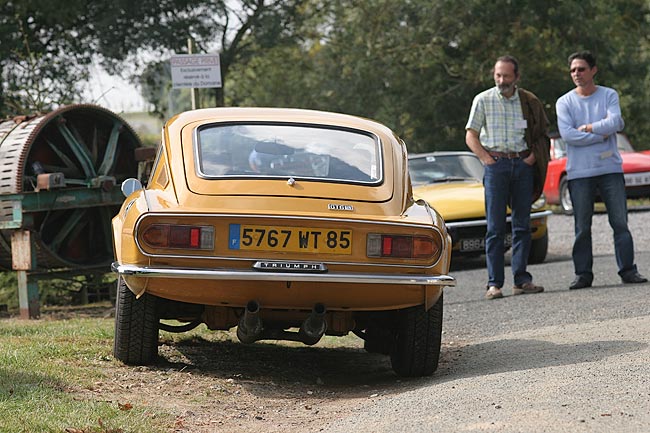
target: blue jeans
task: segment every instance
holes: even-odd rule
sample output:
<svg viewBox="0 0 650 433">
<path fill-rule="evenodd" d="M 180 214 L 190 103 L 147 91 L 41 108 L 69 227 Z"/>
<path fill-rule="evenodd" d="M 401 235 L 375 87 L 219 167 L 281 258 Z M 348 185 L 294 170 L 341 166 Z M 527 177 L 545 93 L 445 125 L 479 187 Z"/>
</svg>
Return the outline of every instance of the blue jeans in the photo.
<svg viewBox="0 0 650 433">
<path fill-rule="evenodd" d="M 495 158 L 495 164 L 485 165 L 485 172 L 483 182 L 485 190 L 485 199 L 487 226 L 486 240 L 486 258 L 488 274 L 488 286 L 496 286 L 500 288 L 504 286 L 504 264 L 507 206 L 511 208 L 512 224 L 512 257 L 511 264 L 515 286 L 532 281 L 532 275 L 526 271 L 531 242 L 530 219 L 530 208 L 532 203 L 534 168 L 520 159 Z"/>
<path fill-rule="evenodd" d="M 572 254 L 576 276 L 581 277 L 589 282 L 593 282 L 593 259 L 591 229 L 594 210 L 594 204 L 598 190 L 607 210 L 609 223 L 614 233 L 615 254 L 620 276 L 624 277 L 638 271 L 634 262 L 634 253 L 633 240 L 627 224 L 627 207 L 624 177 L 621 172 L 597 176 L 570 180 L 568 184 L 573 207 L 575 228 L 575 239 Z"/>
</svg>

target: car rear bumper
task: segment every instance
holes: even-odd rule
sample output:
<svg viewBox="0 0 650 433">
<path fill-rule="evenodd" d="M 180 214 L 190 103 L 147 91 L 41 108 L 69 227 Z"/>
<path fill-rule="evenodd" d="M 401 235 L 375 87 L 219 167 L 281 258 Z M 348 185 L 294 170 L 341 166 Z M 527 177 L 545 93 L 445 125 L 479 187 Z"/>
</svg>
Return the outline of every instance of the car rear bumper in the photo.
<svg viewBox="0 0 650 433">
<path fill-rule="evenodd" d="M 209 280 L 270 281 L 313 282 L 337 283 L 380 284 L 403 285 L 446 286 L 456 286 L 456 281 L 454 277 L 446 275 L 379 274 L 355 273 L 336 273 L 274 272 L 249 270 L 189 268 L 182 269 L 176 268 L 140 266 L 120 264 L 115 261 L 111 267 L 112 271 L 127 277 L 192 279 Z"/>
</svg>

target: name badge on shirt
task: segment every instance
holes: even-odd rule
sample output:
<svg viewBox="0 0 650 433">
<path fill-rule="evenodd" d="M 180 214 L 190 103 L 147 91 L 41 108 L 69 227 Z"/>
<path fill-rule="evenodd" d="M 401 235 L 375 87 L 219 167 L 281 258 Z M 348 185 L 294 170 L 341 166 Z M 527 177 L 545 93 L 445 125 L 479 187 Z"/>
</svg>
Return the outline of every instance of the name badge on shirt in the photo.
<svg viewBox="0 0 650 433">
<path fill-rule="evenodd" d="M 527 120 L 525 119 L 521 119 L 519 120 L 515 120 L 515 129 L 526 129 L 527 127 Z"/>
<path fill-rule="evenodd" d="M 613 152 L 611 151 L 605 151 L 600 154 L 600 159 L 605 159 L 610 158 L 613 154 Z"/>
</svg>

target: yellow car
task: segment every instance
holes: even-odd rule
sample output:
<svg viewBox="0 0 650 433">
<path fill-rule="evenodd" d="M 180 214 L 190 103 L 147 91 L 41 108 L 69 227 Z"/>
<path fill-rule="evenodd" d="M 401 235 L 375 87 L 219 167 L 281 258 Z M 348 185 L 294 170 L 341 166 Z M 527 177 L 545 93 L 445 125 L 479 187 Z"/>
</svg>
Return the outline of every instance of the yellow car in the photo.
<svg viewBox="0 0 650 433">
<path fill-rule="evenodd" d="M 440 349 L 444 286 L 455 286 L 455 279 L 448 275 L 451 257 L 451 240 L 440 215 L 426 203 L 413 201 L 405 144 L 386 127 L 373 121 L 340 114 L 295 109 L 219 108 L 185 112 L 168 121 L 146 187 L 136 178 L 122 184 L 127 199 L 112 221 L 115 261 L 111 267 L 118 275 L 114 356 L 127 364 L 147 364 L 156 361 L 159 329 L 180 333 L 204 323 L 211 330 L 226 330 L 237 326 L 237 337 L 245 344 L 265 339 L 300 341 L 311 346 L 324 335 L 342 336 L 352 332 L 364 339 L 366 350 L 390 355 L 393 369 L 401 376 L 430 375 L 437 367 Z"/>
<path fill-rule="evenodd" d="M 409 168 L 416 197 L 424 200 L 441 213 L 452 238 L 454 256 L 476 256 L 485 253 L 485 236 L 487 228 L 484 198 L 484 189 L 482 183 L 484 168 L 477 156 L 470 151 L 441 151 L 437 152 L 409 155 Z M 540 263 L 545 260 L 548 248 L 547 218 L 552 212 L 544 208 L 545 202 L 543 196 L 531 206 L 531 234 L 532 240 L 528 263 Z M 511 247 L 511 236 L 510 217 L 508 216 L 506 247 Z"/>
</svg>

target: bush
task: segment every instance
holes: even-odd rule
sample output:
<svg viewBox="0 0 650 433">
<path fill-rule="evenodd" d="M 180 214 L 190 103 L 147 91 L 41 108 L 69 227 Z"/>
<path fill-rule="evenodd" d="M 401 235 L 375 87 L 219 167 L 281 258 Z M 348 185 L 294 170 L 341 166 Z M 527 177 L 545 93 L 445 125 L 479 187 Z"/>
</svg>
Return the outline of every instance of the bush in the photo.
<svg viewBox="0 0 650 433">
<path fill-rule="evenodd" d="M 115 291 L 116 279 L 113 273 L 107 274 L 91 274 L 83 276 L 73 276 L 65 278 L 52 277 L 48 278 L 43 278 L 38 281 L 39 291 L 40 306 L 53 305 L 61 306 L 66 305 L 77 305 L 108 300 L 113 302 L 115 298 Z M 9 312 L 17 312 L 19 308 L 18 287 L 16 272 L 0 272 L 0 305 L 6 305 Z"/>
<path fill-rule="evenodd" d="M 18 287 L 16 273 L 14 272 L 0 272 L 0 305 L 7 305 L 8 310 L 18 310 Z"/>
</svg>

